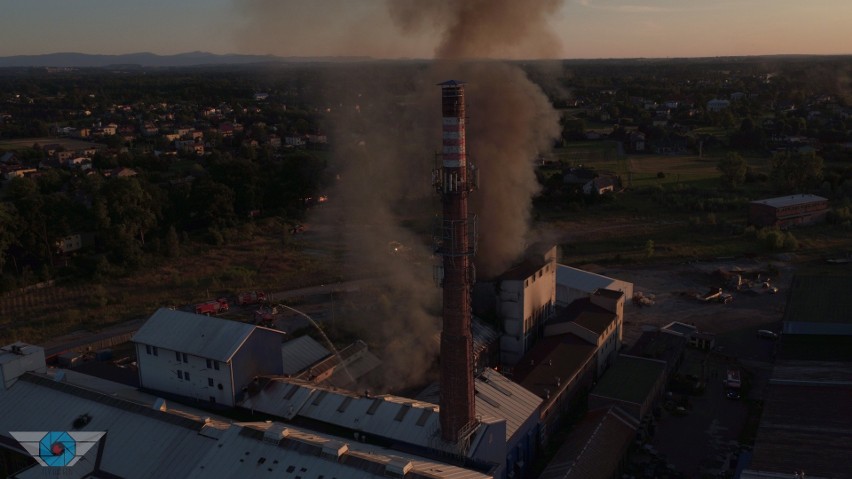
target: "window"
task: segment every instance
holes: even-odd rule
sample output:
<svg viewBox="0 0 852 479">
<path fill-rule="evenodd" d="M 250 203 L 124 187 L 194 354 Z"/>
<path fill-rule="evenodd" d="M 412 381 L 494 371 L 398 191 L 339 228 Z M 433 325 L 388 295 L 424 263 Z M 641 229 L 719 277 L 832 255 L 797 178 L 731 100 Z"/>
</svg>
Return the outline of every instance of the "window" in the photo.
<svg viewBox="0 0 852 479">
<path fill-rule="evenodd" d="M 181 370 L 177 370 L 177 376 L 179 379 L 183 379 L 183 372 Z"/>
<path fill-rule="evenodd" d="M 154 346 L 155 347 L 152 347 L 153 354 L 154 356 L 158 356 L 158 348 Z"/>
<path fill-rule="evenodd" d="M 210 396 L 209 399 L 211 404 L 215 404 L 216 402 L 216 400 L 214 396 Z"/>
<path fill-rule="evenodd" d="M 206 367 L 209 369 L 213 368 L 212 367 L 212 361 L 210 359 L 206 359 Z"/>
<path fill-rule="evenodd" d="M 208 385 L 209 387 L 213 387 L 214 385 L 214 380 L 212 378 L 208 378 Z"/>
<path fill-rule="evenodd" d="M 181 357 L 180 353 L 176 351 L 175 353 L 176 357 L 176 361 L 180 362 L 181 361 Z"/>
<path fill-rule="evenodd" d="M 146 345 L 146 354 L 150 355 L 152 354 L 152 350 L 150 345 Z"/>
<path fill-rule="evenodd" d="M 215 370 L 219 370 L 219 362 L 214 360 L 213 363 L 214 368 Z"/>
<path fill-rule="evenodd" d="M 190 376 L 189 372 L 185 372 L 184 374 L 184 378 L 187 382 L 188 381 L 190 380 Z"/>
<path fill-rule="evenodd" d="M 218 388 L 220 391 L 223 390 L 223 386 L 222 383 L 219 383 L 218 386 Z"/>
<path fill-rule="evenodd" d="M 188 357 L 186 353 L 182 353 L 182 358 L 184 363 L 188 363 Z"/>
</svg>

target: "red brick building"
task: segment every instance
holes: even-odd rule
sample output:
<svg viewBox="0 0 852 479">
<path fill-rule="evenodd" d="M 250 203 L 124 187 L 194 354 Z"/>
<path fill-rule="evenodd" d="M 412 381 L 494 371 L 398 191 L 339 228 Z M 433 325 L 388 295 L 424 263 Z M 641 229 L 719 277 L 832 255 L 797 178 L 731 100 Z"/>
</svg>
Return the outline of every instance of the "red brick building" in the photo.
<svg viewBox="0 0 852 479">
<path fill-rule="evenodd" d="M 824 220 L 829 209 L 828 199 L 814 195 L 801 194 L 754 201 L 749 204 L 749 223 L 757 227 L 774 226 L 784 229 L 792 226 L 814 224 Z"/>
</svg>

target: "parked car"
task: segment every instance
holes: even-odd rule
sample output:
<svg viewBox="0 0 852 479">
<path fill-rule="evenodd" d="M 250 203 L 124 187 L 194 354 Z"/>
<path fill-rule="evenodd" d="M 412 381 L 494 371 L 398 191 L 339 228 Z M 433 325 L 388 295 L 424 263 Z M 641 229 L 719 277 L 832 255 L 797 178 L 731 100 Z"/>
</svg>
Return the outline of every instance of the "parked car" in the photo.
<svg viewBox="0 0 852 479">
<path fill-rule="evenodd" d="M 778 334 L 772 331 L 768 330 L 758 330 L 756 335 L 760 338 L 764 338 L 774 340 L 778 339 Z"/>
<path fill-rule="evenodd" d="M 740 392 L 738 390 L 734 389 L 728 389 L 726 393 L 726 397 L 729 399 L 737 400 L 741 398 Z"/>
</svg>

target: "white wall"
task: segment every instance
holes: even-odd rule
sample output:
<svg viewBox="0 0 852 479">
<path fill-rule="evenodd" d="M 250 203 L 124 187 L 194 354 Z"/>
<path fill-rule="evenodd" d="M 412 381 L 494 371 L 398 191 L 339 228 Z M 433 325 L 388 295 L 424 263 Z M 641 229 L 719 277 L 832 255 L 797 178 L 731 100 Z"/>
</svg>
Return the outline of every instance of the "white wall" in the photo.
<svg viewBox="0 0 852 479">
<path fill-rule="evenodd" d="M 503 280 L 500 284 L 500 292 L 497 299 L 498 303 L 498 311 L 503 321 L 504 334 L 501 338 L 501 362 L 506 365 L 513 365 L 517 363 L 538 337 L 544 322 L 551 314 L 556 300 L 556 272 L 555 261 L 550 261 L 530 276 L 522 280 Z"/>
<path fill-rule="evenodd" d="M 211 368 L 207 367 L 207 359 L 187 354 L 187 361 L 183 362 L 183 356 L 178 360 L 175 351 L 157 347 L 155 356 L 153 346 L 149 355 L 147 345 L 137 343 L 136 348 L 139 371 L 140 383 L 143 388 L 161 391 L 209 402 L 212 395 L 218 404 L 234 406 L 234 398 L 231 377 L 231 364 L 219 361 L 219 370 L 214 369 L 215 363 L 211 362 Z M 213 379 L 213 387 L 209 383 L 209 379 Z M 178 377 L 177 371 L 181 371 L 181 377 Z M 190 379 L 185 379 L 188 372 Z M 222 389 L 217 388 L 222 384 Z"/>
</svg>

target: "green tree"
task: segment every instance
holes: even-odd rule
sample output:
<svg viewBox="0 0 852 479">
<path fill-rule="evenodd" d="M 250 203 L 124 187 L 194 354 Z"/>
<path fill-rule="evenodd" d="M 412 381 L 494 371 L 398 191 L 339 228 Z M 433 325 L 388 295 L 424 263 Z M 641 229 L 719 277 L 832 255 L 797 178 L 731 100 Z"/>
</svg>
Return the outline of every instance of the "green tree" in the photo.
<svg viewBox="0 0 852 479">
<path fill-rule="evenodd" d="M 727 186 L 734 187 L 742 184 L 745 179 L 747 168 L 747 163 L 738 153 L 729 153 L 717 162 L 717 168 L 722 174 L 722 180 Z"/>
<path fill-rule="evenodd" d="M 15 234 L 17 223 L 17 212 L 11 204 L 4 202 L 0 204 L 0 273 L 5 263 L 7 250 L 18 240 Z"/>
<path fill-rule="evenodd" d="M 776 154 L 771 161 L 771 177 L 777 188 L 785 192 L 802 192 L 806 187 L 822 178 L 823 163 L 823 159 L 814 153 L 802 154 L 795 154 L 786 153 L 782 154 Z"/>
</svg>

